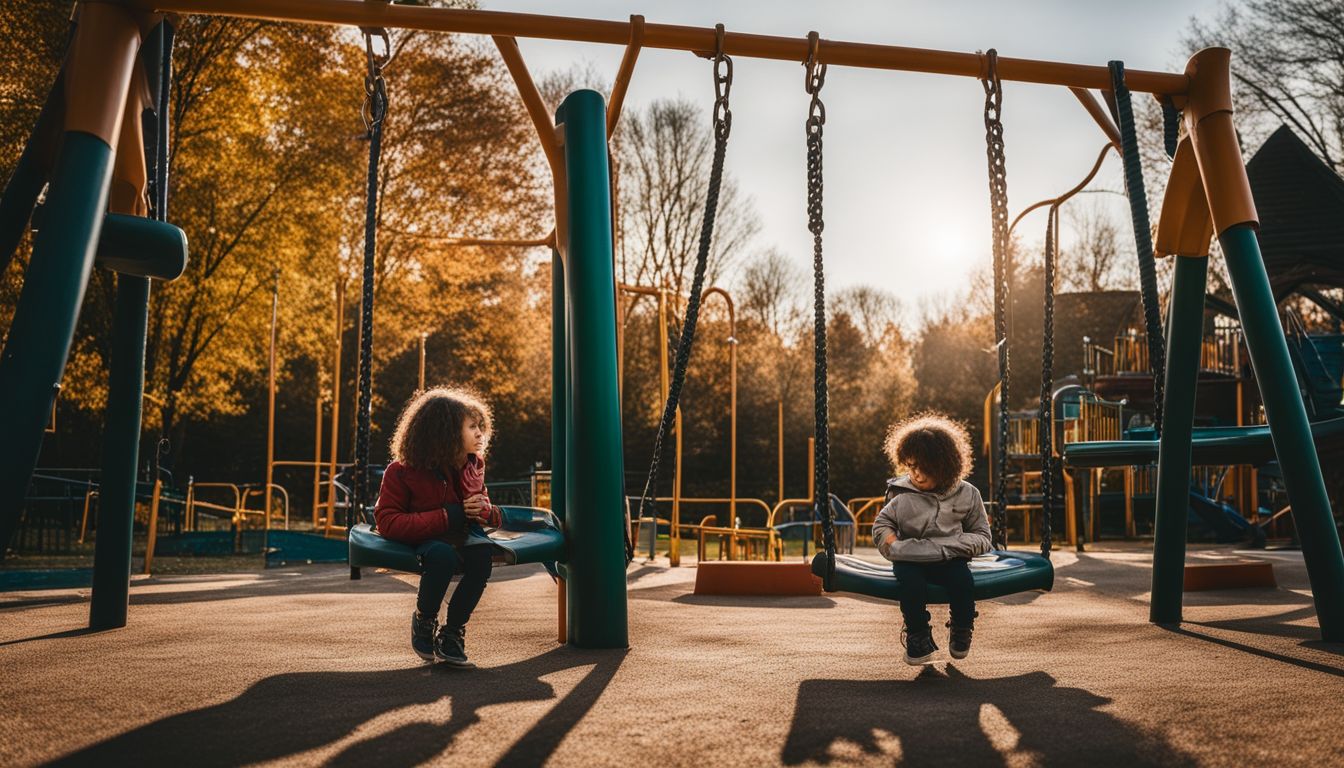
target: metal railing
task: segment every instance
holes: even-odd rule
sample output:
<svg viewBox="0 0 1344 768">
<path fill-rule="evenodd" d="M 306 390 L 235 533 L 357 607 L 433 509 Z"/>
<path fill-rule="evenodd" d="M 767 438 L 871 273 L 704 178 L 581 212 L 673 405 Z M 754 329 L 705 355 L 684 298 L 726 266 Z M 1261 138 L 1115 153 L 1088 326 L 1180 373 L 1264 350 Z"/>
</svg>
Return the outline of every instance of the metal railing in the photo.
<svg viewBox="0 0 1344 768">
<path fill-rule="evenodd" d="M 1101 376 L 1148 375 L 1152 373 L 1148 350 L 1147 335 L 1133 329 L 1115 336 L 1110 347 L 1100 344 L 1087 337 L 1083 338 L 1084 350 L 1083 377 L 1090 382 Z M 1242 342 L 1241 327 L 1219 318 L 1212 330 L 1204 334 L 1201 344 L 1200 372 L 1232 376 L 1240 375 L 1240 346 Z"/>
</svg>

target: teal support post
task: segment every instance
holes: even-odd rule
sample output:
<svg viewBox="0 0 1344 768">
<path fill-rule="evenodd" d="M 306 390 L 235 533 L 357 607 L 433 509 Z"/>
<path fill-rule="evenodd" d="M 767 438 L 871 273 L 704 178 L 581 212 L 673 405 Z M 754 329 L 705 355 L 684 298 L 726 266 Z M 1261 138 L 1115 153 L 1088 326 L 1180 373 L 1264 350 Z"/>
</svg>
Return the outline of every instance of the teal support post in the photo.
<svg viewBox="0 0 1344 768">
<path fill-rule="evenodd" d="M 617 372 L 613 252 L 605 104 L 601 95 L 589 89 L 571 93 L 555 113 L 564 136 L 565 189 L 559 192 L 567 197 L 566 226 L 561 228 L 566 290 L 569 402 L 566 425 L 568 455 L 565 461 L 565 515 L 568 550 L 568 637 L 571 645 L 594 648 L 623 648 L 628 646 L 624 537 L 624 472 Z"/>
<path fill-rule="evenodd" d="M 1208 257 L 1175 257 L 1175 270 L 1169 306 L 1166 371 L 1163 404 L 1164 420 L 1159 446 L 1150 619 L 1153 623 L 1177 623 L 1181 621 L 1191 465 L 1191 442 L 1203 329 L 1204 303 Z"/>
<path fill-rule="evenodd" d="M 1256 379 L 1262 396 L 1273 443 L 1283 475 L 1310 582 L 1322 638 L 1327 641 L 1344 641 L 1344 560 L 1306 411 L 1297 383 L 1255 232 L 1249 225 L 1232 226 L 1218 238 L 1225 255 L 1232 287 Z"/>
<path fill-rule="evenodd" d="M 150 289 L 150 279 L 123 274 L 118 276 L 110 367 L 108 404 L 104 426 L 98 520 L 89 626 L 96 631 L 126 626 L 132 551 L 137 467 L 141 426 L 148 302 Z"/>
<path fill-rule="evenodd" d="M 7 543 L 17 523 L 25 493 L 40 450 L 44 430 L 61 379 L 92 264 L 106 205 L 111 169 L 112 149 L 93 134 L 71 131 L 66 133 L 51 176 L 44 216 L 51 224 L 40 229 L 0 363 L 0 461 L 0 547 Z"/>
<path fill-rule="evenodd" d="M 552 249 L 552 452 L 550 490 L 552 512 L 562 521 L 567 521 L 565 499 L 567 463 L 567 405 L 569 401 L 568 353 L 568 342 L 564 266 L 559 251 Z"/>
</svg>

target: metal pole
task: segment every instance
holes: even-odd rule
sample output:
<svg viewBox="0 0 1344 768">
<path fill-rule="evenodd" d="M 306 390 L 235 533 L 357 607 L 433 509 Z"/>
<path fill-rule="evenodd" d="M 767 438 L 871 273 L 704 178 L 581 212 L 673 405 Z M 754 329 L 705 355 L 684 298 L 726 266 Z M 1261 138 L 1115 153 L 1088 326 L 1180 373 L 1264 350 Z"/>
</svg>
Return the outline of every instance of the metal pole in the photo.
<svg viewBox="0 0 1344 768">
<path fill-rule="evenodd" d="M 279 269 L 273 273 L 273 288 L 268 357 L 268 411 L 266 464 L 264 494 L 264 505 L 265 523 L 264 528 L 269 529 L 272 509 L 271 488 L 273 482 L 275 421 L 276 377 L 276 352 L 278 317 Z"/>
<path fill-rule="evenodd" d="M 1322 637 L 1326 641 L 1344 641 L 1344 560 L 1304 404 L 1296 381 L 1254 229 L 1249 225 L 1236 225 L 1218 237 L 1224 253 L 1251 360 L 1263 398 L 1267 419 L 1289 498 L 1293 520 L 1300 539 Z"/>
<path fill-rule="evenodd" d="M 116 5 L 95 3 L 82 7 L 83 16 L 67 61 L 65 130 L 59 154 L 50 173 L 45 208 L 45 219 L 56 224 L 39 230 L 0 360 L 0 436 L 0 547 L 8 542 L 17 523 L 69 352 L 107 206 L 113 155 L 111 143 L 118 137 L 140 40 L 140 16 Z"/>
<path fill-rule="evenodd" d="M 424 391 L 425 387 L 425 362 L 427 333 L 422 331 L 419 335 L 419 355 L 418 378 L 418 391 Z"/>
<path fill-rule="evenodd" d="M 616 367 L 615 299 L 609 174 L 605 128 L 606 109 L 601 95 L 588 89 L 569 94 L 556 113 L 556 123 L 563 134 L 564 185 L 555 185 L 563 197 L 556 206 L 565 213 L 559 240 L 565 249 L 568 317 L 572 328 L 567 340 L 572 395 L 568 403 L 566 447 L 584 460 L 566 462 L 566 499 L 568 636 L 571 643 L 581 647 L 622 648 L 628 645 L 624 542 L 623 458 Z"/>
<path fill-rule="evenodd" d="M 164 11 L 360 26 L 376 26 L 448 32 L 628 45 L 635 25 L 624 21 L 603 21 L 568 17 L 376 3 L 303 0 L 137 0 L 145 6 Z M 977 78 L 983 75 L 984 59 L 977 54 L 821 39 L 820 52 L 829 65 L 922 72 Z M 1001 80 L 1041 83 L 1105 90 L 1112 87 L 1108 67 L 999 57 L 998 70 Z M 808 57 L 808 38 L 729 32 L 723 38 L 723 51 L 732 56 L 803 62 Z M 645 23 L 640 19 L 642 47 L 700 52 L 715 51 L 716 35 L 714 28 Z M 1127 69 L 1126 80 L 1130 91 L 1176 94 L 1185 93 L 1189 80 L 1182 74 Z"/>
<path fill-rule="evenodd" d="M 668 355 L 669 351 L 669 342 L 667 308 L 667 294 L 666 289 L 660 287 L 657 291 L 657 302 L 659 331 L 658 335 L 659 341 L 660 380 L 662 402 L 666 402 L 669 395 L 670 379 Z M 652 561 L 656 558 L 657 524 L 656 502 L 654 508 L 654 517 L 651 523 L 649 554 L 649 560 Z M 674 431 L 678 440 L 680 434 L 679 425 L 674 424 Z M 658 489 L 654 488 L 650 490 L 656 499 Z"/>
<path fill-rule="evenodd" d="M 777 446 L 778 450 L 777 465 L 778 476 L 777 503 L 784 500 L 784 441 L 783 418 L 783 409 L 782 398 L 777 401 Z"/>
<path fill-rule="evenodd" d="M 335 315 L 335 335 L 334 339 L 331 396 L 332 400 L 331 415 L 330 441 L 326 529 L 325 533 L 329 535 L 335 523 L 335 489 L 333 484 L 336 476 L 339 444 L 339 430 L 340 395 L 342 371 L 341 364 L 344 318 L 345 282 L 343 276 L 338 275 L 335 287 L 336 300 Z"/>
<path fill-rule="evenodd" d="M 315 435 L 313 469 L 312 502 L 312 526 L 314 530 L 318 529 L 321 503 L 322 435 L 322 403 L 324 394 L 320 374 L 320 363 L 316 372 L 317 388 L 315 400 Z"/>
<path fill-rule="evenodd" d="M 1181 618 L 1191 463 L 1191 442 L 1203 325 L 1204 302 L 1208 257 L 1182 257 L 1176 259 L 1170 302 L 1163 422 L 1158 459 L 1150 620 L 1155 623 L 1179 623 Z"/>
<path fill-rule="evenodd" d="M 132 553 L 136 484 L 141 418 L 148 303 L 150 283 L 147 278 L 118 274 L 107 410 L 103 437 L 102 470 L 89 628 L 99 630 L 126 626 Z"/>
<path fill-rule="evenodd" d="M 675 451 L 674 478 L 669 528 L 669 563 L 671 567 L 678 567 L 680 563 L 679 540 L 679 527 L 682 481 L 682 414 L 679 405 L 675 412 Z"/>
</svg>

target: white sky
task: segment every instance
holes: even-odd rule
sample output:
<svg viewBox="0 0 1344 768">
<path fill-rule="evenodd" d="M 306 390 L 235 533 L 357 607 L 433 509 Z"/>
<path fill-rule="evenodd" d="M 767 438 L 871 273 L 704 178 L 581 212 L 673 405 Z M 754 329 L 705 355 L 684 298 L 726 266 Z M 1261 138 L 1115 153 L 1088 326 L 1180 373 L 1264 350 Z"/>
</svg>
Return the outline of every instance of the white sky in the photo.
<svg viewBox="0 0 1344 768">
<path fill-rule="evenodd" d="M 890 290 L 907 303 L 907 320 L 923 304 L 951 299 L 977 264 L 988 260 L 989 236 L 982 86 L 976 79 L 831 67 L 825 85 L 825 232 L 828 290 L 869 282 Z M 684 24 L 801 37 L 814 28 L 825 38 L 970 52 L 995 46 L 1001 55 L 1104 65 L 1111 59 L 1122 59 L 1128 68 L 1180 71 L 1185 61 L 1178 44 L 1192 14 L 1207 18 L 1217 10 L 1220 0 L 1129 0 L 1123 4 L 1058 0 L 911 2 L 757 2 L 566 0 L 482 0 L 483 9 L 623 20 L 637 11 L 650 23 Z M 754 202 L 763 224 L 756 247 L 776 246 L 810 276 L 812 243 L 806 228 L 804 122 L 807 106 L 800 64 L 743 58 L 736 60 L 732 95 L 733 127 L 726 167 Z M 1072 187 L 1087 171 L 1105 139 L 1066 88 L 1005 83 L 1004 116 L 1010 213 Z M 644 49 L 627 96 L 627 110 L 664 97 L 685 96 L 708 110 L 713 100 L 711 64 L 689 53 Z M 520 39 L 520 46 L 535 78 L 586 60 L 608 80 L 615 76 L 622 47 Z M 1118 161 L 1112 153 L 1093 186 L 1122 190 Z M 1044 213 L 1022 224 L 1028 242 L 1040 241 Z M 1125 210 L 1123 198 L 1101 194 L 1098 198 Z"/>
</svg>

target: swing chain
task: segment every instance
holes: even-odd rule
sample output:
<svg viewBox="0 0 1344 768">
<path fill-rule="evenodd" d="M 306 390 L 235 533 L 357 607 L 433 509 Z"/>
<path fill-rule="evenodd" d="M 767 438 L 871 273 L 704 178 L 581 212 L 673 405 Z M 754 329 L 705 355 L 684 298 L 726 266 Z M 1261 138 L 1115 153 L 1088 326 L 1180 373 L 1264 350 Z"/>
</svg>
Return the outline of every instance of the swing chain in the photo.
<svg viewBox="0 0 1344 768">
<path fill-rule="evenodd" d="M 731 112 L 727 104 L 732 76 L 731 60 L 723 52 L 723 26 L 718 24 L 713 74 L 715 83 L 716 100 L 713 118 L 715 140 L 704 210 L 689 298 L 678 341 L 666 400 L 655 438 L 650 468 L 640 500 L 638 519 L 642 521 L 655 502 L 660 465 L 666 436 L 673 430 L 679 401 L 692 352 L 718 206 L 728 137 L 731 124 Z M 627 546 L 627 565 L 633 558 L 633 542 Z M 654 553 L 652 545 L 649 557 L 653 559 Z"/>
<path fill-rule="evenodd" d="M 1052 548 L 1052 518 L 1054 495 L 1053 410 L 1054 308 L 1054 294 L 1058 253 L 1059 205 L 1054 203 L 1048 211 L 1044 258 L 1044 297 L 1042 352 L 1042 370 L 1039 419 L 1039 447 L 1041 459 L 1041 490 L 1042 506 L 1040 550 L 1047 559 Z"/>
<path fill-rule="evenodd" d="M 723 24 L 716 24 L 716 47 L 713 72 L 715 89 L 715 100 L 713 111 L 714 134 L 717 141 L 726 141 L 731 130 L 732 116 L 729 101 L 733 75 L 733 61 L 724 51 L 724 41 L 725 29 Z"/>
<path fill-rule="evenodd" d="M 1130 205 L 1140 277 L 1140 292 L 1143 309 L 1150 368 L 1153 376 L 1153 427 L 1159 438 L 1162 430 L 1165 394 L 1165 370 L 1166 352 L 1155 261 L 1141 158 L 1137 141 L 1130 93 L 1125 83 L 1123 62 L 1113 61 L 1108 64 L 1111 73 L 1117 125 L 1120 131 L 1126 195 Z"/>
<path fill-rule="evenodd" d="M 814 395 L 815 411 L 814 516 L 822 522 L 823 543 L 827 558 L 823 583 L 828 592 L 833 587 L 836 545 L 833 517 L 830 506 L 828 461 L 829 457 L 827 367 L 827 350 L 824 266 L 822 233 L 824 229 L 823 194 L 823 132 L 826 112 L 819 96 L 825 81 L 826 64 L 820 61 L 818 32 L 809 32 L 809 53 L 805 64 L 805 90 L 811 97 L 807 119 L 805 123 L 807 155 L 807 194 L 808 228 L 813 236 L 814 276 Z"/>
<path fill-rule="evenodd" d="M 360 333 L 354 474 L 351 502 L 347 510 L 347 530 L 362 520 L 371 499 L 367 470 L 370 452 L 373 324 L 379 163 L 384 120 L 387 108 L 387 91 L 382 71 L 392 53 L 387 30 L 376 28 L 364 28 L 367 68 L 365 81 L 366 98 L 361 109 L 369 141 L 369 153 L 366 188 L 365 229 L 361 290 Z M 383 42 L 383 54 L 374 53 L 373 37 L 379 37 Z M 352 578 L 357 578 L 357 569 L 352 569 Z"/>
<path fill-rule="evenodd" d="M 996 547 L 1006 544 L 1007 441 L 1009 432 L 1009 378 L 1010 372 L 1007 299 L 1012 272 L 1008 250 L 1008 217 L 1005 152 L 1002 121 L 1002 84 L 997 72 L 997 53 L 994 48 L 985 52 L 986 73 L 982 81 L 985 95 L 984 114 L 989 172 L 993 253 L 995 332 L 1000 384 L 994 502 L 993 538 Z"/>
</svg>

